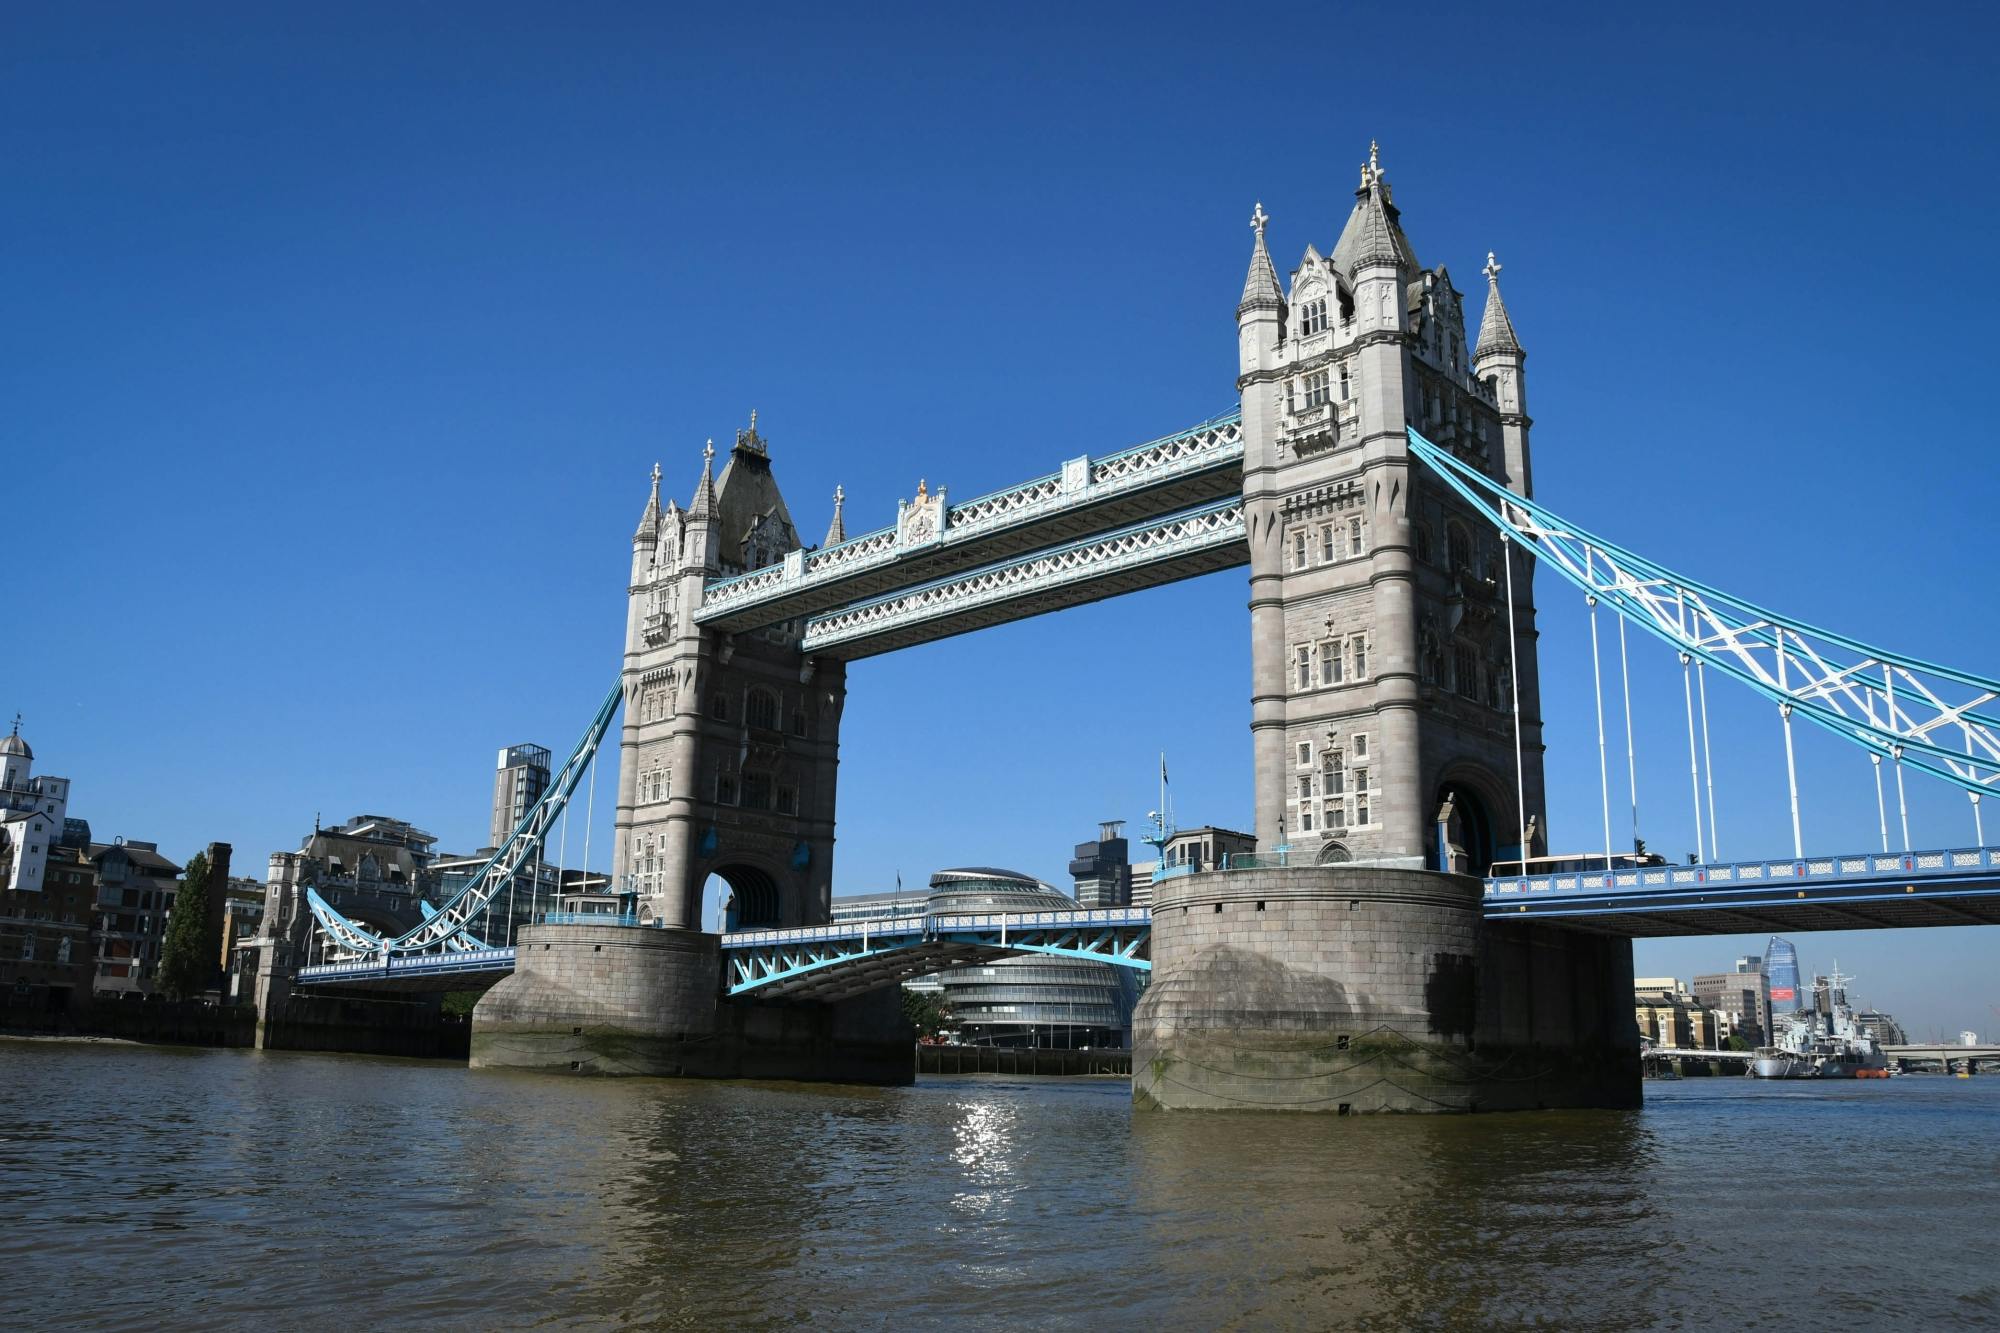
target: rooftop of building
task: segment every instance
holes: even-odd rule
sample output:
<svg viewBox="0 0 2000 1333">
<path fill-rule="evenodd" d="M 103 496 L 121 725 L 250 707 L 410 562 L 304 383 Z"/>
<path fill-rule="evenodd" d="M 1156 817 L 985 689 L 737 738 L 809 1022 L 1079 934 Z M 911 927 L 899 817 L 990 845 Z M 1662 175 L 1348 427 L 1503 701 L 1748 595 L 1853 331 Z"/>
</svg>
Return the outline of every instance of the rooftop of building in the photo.
<svg viewBox="0 0 2000 1333">
<path fill-rule="evenodd" d="M 122 852 L 129 863 L 140 870 L 170 877 L 180 874 L 183 868 L 159 853 L 155 843 L 128 840 L 121 842 L 90 844 L 90 859 L 99 863 L 114 852 Z"/>
</svg>

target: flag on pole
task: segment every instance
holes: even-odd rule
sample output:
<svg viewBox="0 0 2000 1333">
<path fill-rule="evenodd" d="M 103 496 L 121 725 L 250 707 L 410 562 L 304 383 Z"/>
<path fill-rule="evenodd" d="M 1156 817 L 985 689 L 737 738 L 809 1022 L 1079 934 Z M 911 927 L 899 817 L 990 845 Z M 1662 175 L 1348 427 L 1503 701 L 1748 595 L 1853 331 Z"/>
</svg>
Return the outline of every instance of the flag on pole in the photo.
<svg viewBox="0 0 2000 1333">
<path fill-rule="evenodd" d="M 1168 771 L 1163 751 L 1160 758 L 1160 773 L 1162 784 L 1168 783 Z"/>
</svg>

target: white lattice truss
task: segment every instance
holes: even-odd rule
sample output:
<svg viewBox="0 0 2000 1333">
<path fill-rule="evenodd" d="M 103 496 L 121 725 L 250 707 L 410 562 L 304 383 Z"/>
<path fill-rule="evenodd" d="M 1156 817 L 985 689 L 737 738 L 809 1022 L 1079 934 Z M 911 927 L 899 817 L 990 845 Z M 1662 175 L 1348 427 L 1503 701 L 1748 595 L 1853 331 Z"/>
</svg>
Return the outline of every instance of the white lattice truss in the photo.
<svg viewBox="0 0 2000 1333">
<path fill-rule="evenodd" d="M 1101 536 L 1083 540 L 809 619 L 802 643 L 803 652 L 820 651 L 903 626 L 958 615 L 978 607 L 1021 598 L 1124 571 L 1173 560 L 1200 551 L 1247 541 L 1241 500 L 1230 499 Z"/>
<path fill-rule="evenodd" d="M 1030 522 L 1189 474 L 1241 462 L 1243 447 L 1239 414 L 1231 414 L 1098 460 L 1078 459 L 1059 471 L 947 509 L 942 543 L 949 544 L 1017 524 Z M 903 553 L 897 529 L 890 526 L 817 551 L 796 553 L 793 559 L 707 584 L 697 619 L 708 619 L 773 596 L 892 562 Z"/>
<path fill-rule="evenodd" d="M 1686 662 L 1694 659 L 1736 678 L 1777 704 L 1787 718 L 1795 713 L 1862 748 L 1877 762 L 1885 758 L 1931 773 L 1977 797 L 2000 788 L 2000 720 L 1980 712 L 2000 697 L 2000 681 L 1906 657 L 1778 615 L 1726 592 L 1683 578 L 1663 566 L 1588 533 L 1481 473 L 1412 430 L 1408 433 L 1413 453 L 1511 539 L 1518 540 L 1584 592 L 1673 646 Z"/>
<path fill-rule="evenodd" d="M 425 906 L 425 921 L 394 939 L 378 934 L 348 919 L 309 886 L 304 896 L 326 946 L 328 962 L 434 953 L 469 952 L 488 948 L 468 929 L 531 862 L 541 863 L 547 850 L 547 839 L 593 759 L 623 695 L 622 679 L 607 695 L 586 732 L 540 798 L 503 845 L 480 868 L 462 889 L 437 910 Z"/>
</svg>

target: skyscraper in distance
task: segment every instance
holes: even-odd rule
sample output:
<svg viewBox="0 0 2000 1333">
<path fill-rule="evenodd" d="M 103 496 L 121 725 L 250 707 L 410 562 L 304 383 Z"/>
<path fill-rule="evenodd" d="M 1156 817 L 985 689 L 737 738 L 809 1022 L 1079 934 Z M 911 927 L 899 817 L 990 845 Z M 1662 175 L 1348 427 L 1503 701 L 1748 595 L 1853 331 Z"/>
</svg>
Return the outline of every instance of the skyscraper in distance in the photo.
<svg viewBox="0 0 2000 1333">
<path fill-rule="evenodd" d="M 1765 954 L 1765 966 L 1772 1017 L 1793 1013 L 1807 1006 L 1800 993 L 1800 976 L 1796 951 L 1791 942 L 1780 937 L 1772 937 L 1768 942 Z"/>
</svg>

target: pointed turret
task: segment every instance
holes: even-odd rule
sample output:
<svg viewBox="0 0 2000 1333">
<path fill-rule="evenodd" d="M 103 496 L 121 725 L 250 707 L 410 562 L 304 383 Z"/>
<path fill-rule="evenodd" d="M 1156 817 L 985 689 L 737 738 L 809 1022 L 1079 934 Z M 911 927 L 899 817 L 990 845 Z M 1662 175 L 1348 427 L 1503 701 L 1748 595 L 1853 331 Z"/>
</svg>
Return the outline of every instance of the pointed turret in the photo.
<svg viewBox="0 0 2000 1333">
<path fill-rule="evenodd" d="M 1379 145 L 1371 140 L 1369 160 L 1362 165 L 1360 184 L 1355 193 L 1356 204 L 1332 252 L 1331 263 L 1336 270 L 1352 281 L 1359 268 L 1372 263 L 1389 263 L 1412 273 L 1420 268 L 1399 223 L 1400 213 L 1393 203 L 1391 188 L 1380 168 Z"/>
<path fill-rule="evenodd" d="M 1265 227 L 1269 220 L 1258 201 L 1253 212 L 1251 223 L 1255 236 L 1252 255 L 1238 310 L 1239 319 L 1252 310 L 1282 310 L 1283 300 L 1275 270 L 1266 246 Z"/>
<path fill-rule="evenodd" d="M 650 545 L 656 542 L 660 532 L 662 514 L 660 492 L 661 469 L 657 461 L 651 471 L 651 493 L 633 537 L 634 545 Z"/>
<path fill-rule="evenodd" d="M 688 512 L 690 519 L 711 519 L 715 514 L 716 498 L 713 474 L 713 459 L 716 452 L 711 438 L 705 445 L 703 453 L 704 459 L 702 474 Z"/>
<path fill-rule="evenodd" d="M 837 545 L 847 540 L 843 514 L 844 502 L 844 489 L 837 484 L 834 494 L 834 508 L 832 518 L 823 545 L 829 547 Z"/>
<path fill-rule="evenodd" d="M 1489 280 L 1488 299 L 1474 353 L 1474 374 L 1486 388 L 1501 419 L 1501 457 L 1505 481 L 1509 488 L 1525 496 L 1533 497 L 1529 429 L 1532 423 L 1527 413 L 1524 364 L 1525 355 L 1497 286 L 1501 268 L 1491 251 L 1483 271 Z"/>
<path fill-rule="evenodd" d="M 1475 360 L 1484 359 L 1490 354 L 1504 353 L 1524 360 L 1525 354 L 1517 337 L 1498 285 L 1498 276 L 1501 270 L 1493 252 L 1489 252 L 1484 272 L 1489 281 L 1488 297 L 1475 349 Z"/>
</svg>

